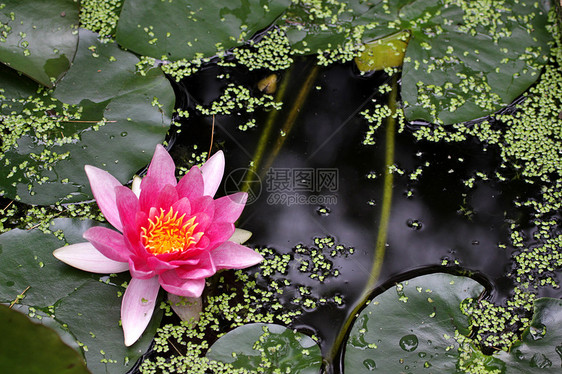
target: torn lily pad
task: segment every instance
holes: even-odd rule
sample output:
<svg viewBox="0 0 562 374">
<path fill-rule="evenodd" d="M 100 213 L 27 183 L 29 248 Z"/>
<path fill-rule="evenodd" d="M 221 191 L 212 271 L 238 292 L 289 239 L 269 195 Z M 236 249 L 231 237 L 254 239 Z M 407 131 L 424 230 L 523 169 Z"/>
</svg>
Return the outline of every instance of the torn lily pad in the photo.
<svg viewBox="0 0 562 374">
<path fill-rule="evenodd" d="M 10 0 L 4 0 L 0 6 L 0 61 L 45 86 L 52 87 L 68 69 L 76 51 L 78 40 L 78 24 L 79 2 L 71 0 L 30 1 Z"/>
</svg>

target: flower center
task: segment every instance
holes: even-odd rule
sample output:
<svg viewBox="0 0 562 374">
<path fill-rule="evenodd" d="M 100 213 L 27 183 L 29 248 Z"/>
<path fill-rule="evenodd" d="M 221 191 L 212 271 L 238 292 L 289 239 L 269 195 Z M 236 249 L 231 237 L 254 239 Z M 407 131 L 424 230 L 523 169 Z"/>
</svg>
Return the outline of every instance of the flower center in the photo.
<svg viewBox="0 0 562 374">
<path fill-rule="evenodd" d="M 201 233 L 193 235 L 194 230 L 198 224 L 194 222 L 195 216 L 184 223 L 185 214 L 178 218 L 178 212 L 174 212 L 172 208 L 166 213 L 160 208 L 160 215 L 148 220 L 149 224 L 148 227 L 142 227 L 141 239 L 142 243 L 149 252 L 156 255 L 161 254 L 182 251 L 192 244 L 198 241 Z"/>
</svg>

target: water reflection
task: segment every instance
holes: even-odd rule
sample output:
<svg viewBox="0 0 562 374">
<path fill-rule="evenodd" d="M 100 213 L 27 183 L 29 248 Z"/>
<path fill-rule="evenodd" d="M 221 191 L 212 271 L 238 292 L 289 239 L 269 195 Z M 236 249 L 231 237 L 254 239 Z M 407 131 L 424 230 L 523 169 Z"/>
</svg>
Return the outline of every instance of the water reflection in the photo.
<svg viewBox="0 0 562 374">
<path fill-rule="evenodd" d="M 374 147 L 361 145 L 369 125 L 357 114 L 374 98 L 384 103 L 384 98 L 376 94 L 378 85 L 389 80 L 383 73 L 364 80 L 355 78 L 348 66 L 333 66 L 320 72 L 313 89 L 291 132 L 287 134 L 282 148 L 272 164 L 261 163 L 256 172 L 259 176 L 261 190 L 256 200 L 247 206 L 238 225 L 255 233 L 250 244 L 271 246 L 281 253 L 292 253 L 292 248 L 299 244 L 312 246 L 314 237 L 334 236 L 336 243 L 355 248 L 353 256 L 332 259 L 342 275 L 322 283 L 315 282 L 296 270 L 287 276 L 296 284 L 310 285 L 318 295 L 343 294 L 346 309 L 330 304 L 318 307 L 295 322 L 297 326 L 307 326 L 318 333 L 322 339 L 324 351 L 329 348 L 347 314 L 347 309 L 356 302 L 370 273 L 380 214 L 379 200 L 382 194 L 382 178 L 367 178 L 370 173 L 383 174 L 385 144 L 384 131 L 377 131 Z M 509 226 L 505 218 L 512 208 L 513 194 L 494 182 L 476 183 L 476 189 L 470 189 L 462 183 L 480 171 L 491 176 L 499 162 L 498 155 L 475 144 L 430 144 L 416 141 L 408 128 L 397 137 L 395 164 L 406 172 L 394 176 L 394 191 L 386 252 L 378 285 L 412 270 L 444 265 L 483 274 L 494 287 L 494 298 L 500 301 L 509 295 L 514 286 L 506 275 L 510 264 L 510 251 L 498 247 L 498 243 L 509 243 Z M 258 128 L 244 132 L 238 130 L 238 125 L 247 119 L 243 116 L 216 117 L 215 143 L 226 150 L 227 164 L 226 175 L 238 168 L 249 168 L 267 115 L 257 115 Z M 209 118 L 190 118 L 189 127 L 178 140 L 178 148 L 196 141 L 206 150 L 210 137 Z M 198 100 L 205 102 L 220 90 L 213 69 L 188 81 L 189 92 Z M 288 95 L 266 148 L 266 153 L 272 149 L 299 85 L 298 79 L 289 84 Z M 318 170 L 337 170 L 337 189 L 326 185 L 318 186 Z M 312 172 L 313 189 L 295 189 L 296 185 L 305 183 Z M 334 197 L 327 203 L 311 202 L 320 195 Z M 285 179 L 272 180 L 271 175 L 277 171 L 286 172 Z M 419 168 L 423 170 L 416 180 L 410 179 L 410 173 Z M 249 79 L 231 70 L 233 81 Z M 318 214 L 318 208 L 328 209 L 329 214 Z M 289 303 L 292 295 L 285 295 L 285 301 Z M 273 184 L 281 181 L 292 185 Z M 295 179 L 295 172 L 303 172 Z"/>
</svg>

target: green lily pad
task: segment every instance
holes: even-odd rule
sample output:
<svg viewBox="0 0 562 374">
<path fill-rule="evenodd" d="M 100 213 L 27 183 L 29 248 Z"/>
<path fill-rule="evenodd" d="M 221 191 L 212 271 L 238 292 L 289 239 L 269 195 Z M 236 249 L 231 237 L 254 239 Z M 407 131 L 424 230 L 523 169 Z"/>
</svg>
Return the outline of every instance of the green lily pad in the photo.
<svg viewBox="0 0 562 374">
<path fill-rule="evenodd" d="M 148 163 L 157 144 L 162 142 L 169 128 L 175 99 L 172 87 L 159 68 L 151 69 L 143 75 L 136 72 L 137 57 L 120 49 L 115 43 L 105 44 L 99 41 L 95 33 L 82 29 L 80 33 L 80 40 L 74 64 L 53 92 L 44 90 L 37 92 L 38 87 L 24 77 L 8 69 L 0 69 L 0 81 L 8 82 L 0 98 L 3 105 L 1 112 L 5 130 L 0 159 L 0 188 L 7 197 L 33 204 L 50 204 L 60 201 L 83 201 L 91 198 L 84 166 L 90 164 L 108 171 L 123 183 L 129 181 L 132 175 Z"/>
<path fill-rule="evenodd" d="M 9 66 L 25 74 L 36 81 L 51 88 L 68 69 L 75 54 L 78 40 L 77 28 L 78 29 L 79 2 L 72 0 L 33 1 L 5 0 L 0 8 L 0 61 Z"/>
<path fill-rule="evenodd" d="M 67 340 L 68 334 L 72 335 L 85 359 L 88 367 L 93 373 L 123 373 L 131 369 L 136 361 L 149 347 L 162 317 L 162 312 L 156 309 L 151 323 L 139 341 L 130 347 L 124 346 L 122 329 L 119 324 L 121 301 L 119 295 L 124 292 L 122 284 L 131 278 L 126 272 L 116 276 L 102 276 L 75 269 L 59 261 L 52 256 L 52 251 L 67 243 L 71 244 L 84 241 L 81 237 L 82 233 L 94 224 L 90 221 L 81 221 L 73 219 L 56 219 L 52 227 L 52 231 L 61 230 L 65 235 L 65 240 L 59 240 L 53 235 L 45 234 L 35 230 L 28 231 L 16 230 L 0 235 L 0 271 L 2 275 L 0 291 L 0 303 L 10 303 L 25 291 L 14 308 L 24 311 L 52 328 Z M 25 345 L 17 346 L 25 353 Z"/>
<path fill-rule="evenodd" d="M 56 374 L 90 374 L 80 354 L 73 349 L 63 343 L 58 334 L 49 328 L 33 322 L 25 315 L 0 304 L 0 307 L 0 346 L 0 371 L 4 373 L 33 373 Z"/>
<path fill-rule="evenodd" d="M 63 297 L 67 296 L 84 283 L 86 279 L 93 279 L 91 274 L 69 267 L 52 256 L 52 251 L 66 244 L 52 235 L 48 235 L 36 230 L 27 231 L 16 229 L 0 235 L 0 272 L 2 279 L 0 285 L 0 303 L 10 303 L 28 287 L 30 287 L 21 303 L 41 309 L 45 309 L 53 305 Z"/>
<path fill-rule="evenodd" d="M 268 26 L 289 6 L 291 0 L 264 0 L 260 1 L 224 0 L 211 1 L 199 0 L 188 1 L 184 0 L 167 1 L 153 0 L 136 0 L 124 2 L 117 28 L 116 39 L 119 44 L 137 53 L 155 58 L 173 60 L 186 59 L 190 60 L 196 57 L 210 57 L 216 53 L 244 43 L 258 31 Z"/>
<path fill-rule="evenodd" d="M 562 366 L 562 299 L 542 298 L 536 300 L 534 306 L 534 313 L 531 325 L 523 334 L 521 341 L 514 344 L 510 349 L 510 353 L 504 352 L 494 355 L 498 358 L 506 362 L 507 372 L 516 374 L 523 373 L 559 373 Z"/>
<path fill-rule="evenodd" d="M 355 58 L 355 62 L 358 68 L 361 72 L 370 72 L 392 67 L 397 67 L 402 66 L 405 53 L 410 35 L 408 31 L 403 31 L 396 34 L 376 40 L 372 42 L 365 44 L 365 50 L 361 52 L 361 54 Z"/>
<path fill-rule="evenodd" d="M 484 2 L 471 2 L 451 0 L 416 0 L 384 1 L 380 0 L 371 2 L 352 1 L 339 8 L 321 1 L 323 11 L 312 12 L 306 6 L 294 4 L 283 22 L 292 45 L 313 54 L 318 50 L 335 49 L 344 44 L 353 35 L 365 43 L 407 30 L 411 33 L 403 64 L 401 97 L 404 103 L 404 112 L 408 120 L 422 120 L 435 123 L 451 124 L 474 119 L 493 113 L 510 103 L 536 81 L 542 67 L 547 61 L 552 38 L 546 27 L 548 10 L 544 2 L 533 2 L 510 0 L 495 2 L 492 8 Z M 307 20 L 311 14 L 323 14 L 327 17 L 312 17 L 312 21 Z"/>
<path fill-rule="evenodd" d="M 458 354 L 458 344 L 454 338 L 456 330 L 467 336 L 469 323 L 467 318 L 460 309 L 461 302 L 467 298 L 477 298 L 485 288 L 471 278 L 439 273 L 417 277 L 400 283 L 377 296 L 364 308 L 355 321 L 346 344 L 344 363 L 345 373 L 368 373 L 375 370 L 385 373 L 416 372 L 455 373 Z"/>
<path fill-rule="evenodd" d="M 241 326 L 228 333 L 215 342 L 208 351 L 206 357 L 210 359 L 232 364 L 236 368 L 242 368 L 261 373 L 273 373 L 275 369 L 283 373 L 287 372 L 301 374 L 316 374 L 320 372 L 322 358 L 319 346 L 308 336 L 279 325 L 271 324 L 256 323 Z"/>
<path fill-rule="evenodd" d="M 70 295 L 61 300 L 54 310 L 57 319 L 64 322 L 65 327 L 73 334 L 83 349 L 88 368 L 92 373 L 109 374 L 120 374 L 129 371 L 134 365 L 138 358 L 144 354 L 149 348 L 163 315 L 163 311 L 159 308 L 155 309 L 151 322 L 139 340 L 133 345 L 129 347 L 124 345 L 123 331 L 120 322 L 121 295 L 125 290 L 115 281 L 122 278 L 110 278 L 107 285 L 91 279 Z"/>
</svg>

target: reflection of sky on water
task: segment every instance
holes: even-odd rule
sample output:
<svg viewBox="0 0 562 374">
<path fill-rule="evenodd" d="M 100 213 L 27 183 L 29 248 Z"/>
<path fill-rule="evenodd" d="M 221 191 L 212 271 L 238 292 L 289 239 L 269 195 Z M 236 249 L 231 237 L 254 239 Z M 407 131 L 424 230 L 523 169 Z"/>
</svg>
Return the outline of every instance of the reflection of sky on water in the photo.
<svg viewBox="0 0 562 374">
<path fill-rule="evenodd" d="M 341 272 L 340 276 L 320 284 L 295 270 L 287 276 L 295 283 L 311 286 L 319 295 L 332 296 L 336 293 L 343 294 L 346 306 L 351 307 L 361 292 L 371 269 L 381 207 L 384 158 L 384 129 L 379 129 L 375 136 L 376 146 L 367 147 L 360 145 L 369 126 L 357 113 L 370 101 L 381 79 L 351 79 L 347 68 L 337 66 L 320 73 L 319 78 L 311 92 L 306 104 L 273 164 L 272 168 L 338 168 L 338 191 L 297 192 L 293 191 L 267 191 L 266 170 L 258 170 L 262 177 L 262 190 L 259 198 L 245 209 L 238 226 L 254 232 L 249 244 L 270 246 L 282 253 L 289 253 L 296 244 L 312 246 L 315 237 L 334 236 L 336 243 L 355 248 L 355 254 L 347 258 L 332 259 Z M 499 158 L 491 151 L 486 152 L 477 144 L 436 144 L 416 143 L 408 131 L 397 136 L 395 159 L 397 166 L 406 170 L 404 175 L 395 174 L 392 206 L 385 257 L 378 285 L 385 284 L 404 273 L 427 267 L 439 266 L 444 258 L 459 261 L 460 268 L 479 273 L 495 287 L 492 297 L 500 301 L 508 295 L 514 286 L 506 275 L 510 266 L 511 248 L 499 249 L 498 243 L 509 243 L 509 225 L 504 217 L 512 215 L 512 191 L 504 192 L 492 182 L 476 182 L 476 188 L 469 189 L 462 183 L 480 171 L 492 175 Z M 258 128 L 249 132 L 241 132 L 236 127 L 242 121 L 218 117 L 215 140 L 226 145 L 227 174 L 234 169 L 247 167 L 263 128 L 264 118 L 258 117 Z M 339 330 L 335 326 L 345 319 L 346 310 L 329 305 L 313 312 L 303 318 L 301 324 L 313 326 L 328 344 Z M 331 210 L 327 215 L 317 214 L 318 204 L 292 204 L 273 203 L 267 199 L 275 192 L 308 197 L 312 195 L 335 195 L 338 203 L 324 206 Z M 266 158 L 279 134 L 281 123 L 292 104 L 290 99 L 284 101 L 284 110 L 279 116 L 266 151 Z M 417 181 L 411 181 L 408 174 L 423 165 L 423 172 Z M 372 181 L 366 177 L 372 170 L 379 176 Z M 287 96 L 294 99 L 297 86 Z M 421 223 L 421 228 L 412 227 L 412 221 Z M 411 191 L 412 196 L 407 198 L 406 191 Z M 207 137 L 202 144 L 208 144 Z M 284 295 L 288 301 L 291 295 Z"/>
</svg>

